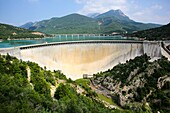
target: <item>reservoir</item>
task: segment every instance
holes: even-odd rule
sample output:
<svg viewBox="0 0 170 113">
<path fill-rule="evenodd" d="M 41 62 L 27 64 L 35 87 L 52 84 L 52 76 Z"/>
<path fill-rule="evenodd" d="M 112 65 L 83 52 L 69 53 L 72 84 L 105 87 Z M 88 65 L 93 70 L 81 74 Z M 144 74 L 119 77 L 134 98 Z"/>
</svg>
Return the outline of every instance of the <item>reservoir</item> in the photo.
<svg viewBox="0 0 170 113">
<path fill-rule="evenodd" d="M 46 43 L 57 42 L 71 41 L 92 40 L 135 40 L 132 38 L 128 38 L 128 39 L 125 37 L 123 37 L 119 35 L 115 36 L 59 36 L 47 38 L 37 39 L 33 39 L 27 40 L 29 39 L 21 40 L 4 40 L 0 42 L 0 48 L 5 48 L 14 47 L 27 45 L 38 44 Z"/>
</svg>

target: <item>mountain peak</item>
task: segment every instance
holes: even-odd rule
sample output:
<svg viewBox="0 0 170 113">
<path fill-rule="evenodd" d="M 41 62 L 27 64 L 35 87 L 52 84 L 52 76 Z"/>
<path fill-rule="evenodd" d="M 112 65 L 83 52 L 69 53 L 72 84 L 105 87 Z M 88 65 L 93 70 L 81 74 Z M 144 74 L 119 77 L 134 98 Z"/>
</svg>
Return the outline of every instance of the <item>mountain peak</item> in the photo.
<svg viewBox="0 0 170 113">
<path fill-rule="evenodd" d="M 123 12 L 119 9 L 117 9 L 115 10 L 112 9 L 106 12 Z"/>
<path fill-rule="evenodd" d="M 110 10 L 104 13 L 106 14 L 113 15 L 119 15 L 128 17 L 119 9 L 115 10 L 111 9 L 113 10 Z"/>
<path fill-rule="evenodd" d="M 96 17 L 94 17 L 99 19 L 100 18 L 113 18 L 117 20 L 119 20 L 123 21 L 121 20 L 126 21 L 133 21 L 129 19 L 129 17 L 124 14 L 120 9 L 115 10 L 111 9 L 113 10 L 110 10 L 104 13 L 99 15 Z"/>
<path fill-rule="evenodd" d="M 73 18 L 80 17 L 85 17 L 85 16 L 77 13 L 73 13 L 62 17 L 60 18 L 71 17 L 75 17 Z"/>
<path fill-rule="evenodd" d="M 89 20 L 90 19 L 91 21 L 92 18 L 76 13 L 72 13 L 74 14 L 67 15 L 63 17 L 59 18 L 61 19 L 65 19 L 63 20 L 68 19 L 67 21 L 73 20 L 73 21 L 78 20 L 82 20 L 83 21 L 85 19 Z M 69 19 L 70 19 L 71 20 L 69 20 Z"/>
<path fill-rule="evenodd" d="M 120 9 L 116 9 L 118 10 L 114 10 L 121 13 L 123 13 Z"/>
<path fill-rule="evenodd" d="M 119 9 L 118 9 L 114 11 L 118 12 L 120 14 L 126 15 Z"/>
</svg>

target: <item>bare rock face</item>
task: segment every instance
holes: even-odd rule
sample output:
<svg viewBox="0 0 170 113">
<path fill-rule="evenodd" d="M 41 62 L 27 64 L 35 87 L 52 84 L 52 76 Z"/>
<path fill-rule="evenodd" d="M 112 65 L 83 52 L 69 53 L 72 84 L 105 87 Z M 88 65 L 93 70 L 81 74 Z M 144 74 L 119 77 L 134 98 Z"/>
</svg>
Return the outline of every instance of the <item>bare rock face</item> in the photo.
<svg viewBox="0 0 170 113">
<path fill-rule="evenodd" d="M 125 106 L 127 103 L 127 99 L 123 96 L 120 94 L 118 98 L 119 98 L 118 102 L 121 106 Z"/>
<path fill-rule="evenodd" d="M 166 82 L 170 82 L 170 76 L 165 75 L 165 76 L 159 78 L 157 84 L 158 89 L 161 89 L 164 85 Z"/>
<path fill-rule="evenodd" d="M 94 80 L 95 83 L 98 84 L 102 85 L 105 88 L 111 91 L 113 95 L 117 95 L 118 100 L 118 104 L 123 107 L 127 105 L 132 104 L 134 103 L 134 99 L 138 96 L 141 96 L 138 94 L 138 90 L 145 87 L 150 81 L 148 81 L 148 78 L 152 78 L 152 76 L 155 76 L 155 70 L 161 69 L 161 67 L 158 61 L 151 62 L 150 63 L 148 59 L 148 62 L 144 62 L 141 67 L 136 66 L 132 71 L 128 72 L 129 73 L 126 78 L 124 78 L 122 82 L 121 78 L 125 73 L 126 75 L 126 70 L 120 70 L 122 71 L 116 70 L 118 68 L 115 68 L 115 71 L 111 71 L 112 75 L 111 73 L 110 76 L 108 72 L 104 73 L 104 76 L 95 77 Z M 146 92 L 144 96 L 141 100 L 141 102 L 146 103 L 148 98 L 156 91 L 156 87 L 158 87 L 158 89 L 160 89 L 166 84 L 164 83 L 170 82 L 170 76 L 168 75 L 164 75 L 166 76 L 158 77 L 157 80 L 157 84 L 154 85 L 156 85 L 155 88 L 151 88 L 150 90 Z"/>
<path fill-rule="evenodd" d="M 136 75 L 139 69 L 139 67 L 136 68 L 138 69 L 136 69 L 130 73 L 129 77 L 127 79 L 128 82 Z"/>
</svg>

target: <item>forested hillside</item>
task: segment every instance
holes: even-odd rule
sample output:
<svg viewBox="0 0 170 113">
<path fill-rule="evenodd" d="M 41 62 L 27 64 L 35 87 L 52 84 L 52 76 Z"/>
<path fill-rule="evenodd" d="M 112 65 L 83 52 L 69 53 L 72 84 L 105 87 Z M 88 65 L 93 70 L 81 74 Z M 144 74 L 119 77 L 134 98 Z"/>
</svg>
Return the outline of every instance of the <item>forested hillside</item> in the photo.
<svg viewBox="0 0 170 113">
<path fill-rule="evenodd" d="M 155 28 L 147 30 L 137 32 L 130 34 L 126 35 L 128 36 L 135 37 L 143 38 L 149 40 L 170 40 L 170 22 L 169 24 L 162 26 L 158 28 Z"/>
<path fill-rule="evenodd" d="M 0 22 L 0 39 L 11 39 L 26 38 L 41 38 L 45 36 L 45 34 L 43 33 L 32 31 L 25 29 L 9 25 L 5 24 L 1 24 Z"/>
<path fill-rule="evenodd" d="M 109 108 L 106 108 L 104 104 L 98 98 L 96 93 L 88 86 L 89 84 L 88 80 L 81 80 L 73 81 L 70 79 L 66 79 L 65 75 L 63 75 L 60 71 L 56 71 L 52 72 L 51 71 L 47 71 L 45 67 L 43 68 L 39 67 L 36 63 L 30 62 L 25 62 L 17 59 L 8 55 L 4 56 L 0 55 L 0 113 L 106 113 L 129 112 L 131 111 L 119 110 L 113 110 Z"/>
<path fill-rule="evenodd" d="M 163 58 L 153 62 L 149 62 L 149 57 L 145 55 L 137 57 L 133 60 L 128 61 L 124 64 L 120 64 L 116 66 L 112 69 L 105 72 L 98 73 L 91 78 L 91 82 L 95 84 L 96 90 L 93 89 L 91 85 L 90 80 L 86 79 L 81 79 L 74 81 L 68 78 L 59 71 L 55 71 L 53 72 L 46 70 L 46 67 L 42 68 L 38 66 L 38 64 L 31 62 L 26 62 L 17 59 L 8 55 L 4 56 L 0 55 L 0 113 L 38 113 L 52 113 L 50 112 L 58 113 L 134 113 L 138 112 L 142 113 L 145 112 L 150 113 L 152 112 L 157 113 L 158 111 L 162 113 L 169 113 L 170 111 L 170 63 L 167 59 L 163 57 Z M 106 91 L 110 93 L 106 96 L 102 94 L 106 94 Z M 119 106 L 115 105 L 116 102 Z"/>
<path fill-rule="evenodd" d="M 82 15 L 76 14 L 70 14 L 72 15 L 68 15 L 60 18 L 52 18 L 48 20 L 44 20 L 39 22 L 37 22 L 34 24 L 28 29 L 32 30 L 36 30 L 41 31 L 47 33 L 54 34 L 58 33 L 59 34 L 76 34 L 78 33 L 83 34 L 98 33 L 99 27 L 97 21 L 96 21 L 93 19 Z"/>
</svg>

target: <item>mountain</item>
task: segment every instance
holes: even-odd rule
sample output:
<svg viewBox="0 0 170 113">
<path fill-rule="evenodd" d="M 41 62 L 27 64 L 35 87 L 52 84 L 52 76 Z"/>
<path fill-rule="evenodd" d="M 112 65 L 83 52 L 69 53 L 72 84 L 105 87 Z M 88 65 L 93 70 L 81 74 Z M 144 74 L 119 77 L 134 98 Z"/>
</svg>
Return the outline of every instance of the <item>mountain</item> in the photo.
<svg viewBox="0 0 170 113">
<path fill-rule="evenodd" d="M 157 24 L 147 24 L 136 22 L 132 20 L 127 16 L 120 10 L 111 10 L 109 11 L 99 15 L 96 17 L 94 18 L 97 19 L 99 23 L 101 23 L 102 28 L 102 32 L 106 33 L 110 33 L 109 34 L 113 32 L 113 29 L 115 33 L 116 32 L 124 33 L 138 31 L 152 28 L 159 27 L 161 26 Z"/>
<path fill-rule="evenodd" d="M 169 40 L 170 38 L 170 22 L 169 24 L 156 28 L 145 30 L 136 32 L 131 34 L 127 34 L 127 36 L 133 37 L 146 38 L 148 40 Z"/>
<path fill-rule="evenodd" d="M 33 26 L 34 23 L 33 22 L 29 22 L 25 24 L 19 27 L 23 28 L 28 29 L 32 26 Z"/>
<path fill-rule="evenodd" d="M 68 15 L 60 18 L 54 18 L 47 20 L 41 21 L 36 23 L 35 22 L 33 26 L 28 29 L 35 30 L 36 30 L 44 32 L 53 34 L 54 33 L 68 34 L 85 33 L 94 33 L 98 32 L 98 26 L 97 21 L 93 19 L 82 15 L 76 14 L 70 14 L 72 15 Z"/>
<path fill-rule="evenodd" d="M 46 33 L 55 34 L 59 33 L 60 34 L 78 34 L 76 33 L 83 34 L 87 33 L 96 34 L 111 34 L 116 32 L 117 33 L 130 33 L 136 31 L 148 29 L 156 27 L 160 27 L 160 25 L 156 24 L 145 24 L 133 21 L 120 10 L 111 10 L 102 14 L 95 13 L 91 15 L 88 15 L 92 17 L 89 17 L 78 14 L 71 14 L 63 17 L 57 18 L 52 18 L 50 19 L 37 22 L 36 22 L 31 26 L 29 28 L 30 30 L 41 31 Z M 24 25 L 21 27 L 26 26 L 28 25 Z M 28 27 L 23 27 L 26 28 Z"/>
<path fill-rule="evenodd" d="M 125 21 L 130 22 L 134 20 L 130 20 L 128 16 L 125 15 L 122 11 L 118 9 L 119 10 L 111 10 L 102 14 L 99 15 L 95 17 L 97 20 L 108 18 L 111 18 L 115 20 Z"/>
<path fill-rule="evenodd" d="M 45 34 L 40 32 L 37 32 L 21 28 L 10 25 L 0 23 L 0 39 L 9 39 L 24 38 L 40 38 L 45 36 Z"/>
</svg>

